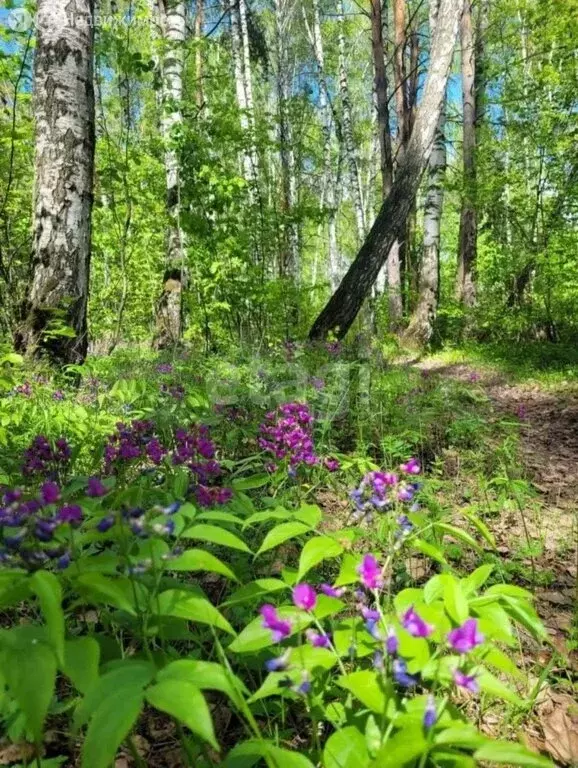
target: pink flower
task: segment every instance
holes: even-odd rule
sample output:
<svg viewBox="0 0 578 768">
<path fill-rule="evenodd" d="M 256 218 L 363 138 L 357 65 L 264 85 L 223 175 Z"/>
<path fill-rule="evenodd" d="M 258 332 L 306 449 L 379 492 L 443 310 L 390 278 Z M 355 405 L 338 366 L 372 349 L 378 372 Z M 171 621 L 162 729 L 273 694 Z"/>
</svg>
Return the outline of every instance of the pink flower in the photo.
<svg viewBox="0 0 578 768">
<path fill-rule="evenodd" d="M 315 591 L 312 586 L 306 583 L 301 583 L 294 587 L 292 595 L 295 606 L 306 611 L 311 611 L 315 607 L 317 600 L 317 596 Z"/>
<path fill-rule="evenodd" d="M 322 583 L 320 587 L 320 591 L 324 594 L 330 597 L 340 598 L 345 593 L 346 589 L 345 587 L 336 588 L 326 583 Z"/>
<path fill-rule="evenodd" d="M 325 468 L 330 472 L 336 472 L 340 468 L 340 464 L 339 460 L 333 457 L 326 457 L 323 462 Z"/>
<path fill-rule="evenodd" d="M 402 617 L 401 621 L 402 625 L 407 632 L 414 637 L 425 638 L 431 635 L 434 630 L 434 628 L 423 620 L 411 606 Z"/>
<path fill-rule="evenodd" d="M 276 608 L 270 604 L 266 604 L 261 607 L 260 612 L 263 618 L 262 627 L 268 629 L 272 632 L 272 639 L 274 643 L 279 642 L 288 637 L 291 632 L 291 622 L 288 620 L 284 620 L 279 617 Z"/>
<path fill-rule="evenodd" d="M 362 584 L 368 589 L 380 589 L 383 585 L 383 579 L 381 573 L 381 567 L 377 560 L 370 554 L 366 554 L 357 570 Z"/>
<path fill-rule="evenodd" d="M 411 457 L 406 463 L 400 465 L 400 470 L 407 474 L 416 475 L 420 473 L 421 469 L 419 461 L 415 458 Z"/>
<path fill-rule="evenodd" d="M 467 653 L 480 644 L 484 642 L 484 638 L 483 634 L 479 632 L 476 619 L 472 618 L 465 621 L 462 626 L 454 629 L 449 632 L 447 636 L 450 644 L 454 650 L 461 654 Z"/>
<path fill-rule="evenodd" d="M 319 647 L 328 648 L 330 645 L 330 639 L 329 635 L 319 633 L 312 629 L 308 629 L 306 632 L 306 636 L 309 643 L 314 647 Z"/>
<path fill-rule="evenodd" d="M 475 676 L 476 675 L 468 675 L 462 672 L 458 669 L 455 669 L 453 676 L 454 682 L 457 686 L 465 689 L 475 694 L 479 692 L 479 684 Z"/>
</svg>

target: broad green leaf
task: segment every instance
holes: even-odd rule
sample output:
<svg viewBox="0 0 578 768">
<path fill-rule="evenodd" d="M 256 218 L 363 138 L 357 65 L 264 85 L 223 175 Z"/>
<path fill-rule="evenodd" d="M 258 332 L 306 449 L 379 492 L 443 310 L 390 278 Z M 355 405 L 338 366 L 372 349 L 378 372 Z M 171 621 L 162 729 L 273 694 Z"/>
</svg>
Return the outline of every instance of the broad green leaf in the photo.
<svg viewBox="0 0 578 768">
<path fill-rule="evenodd" d="M 286 521 L 292 519 L 292 513 L 281 507 L 271 510 L 262 511 L 254 513 L 247 518 L 244 523 L 244 528 L 254 524 L 266 522 L 273 520 L 282 520 Z"/>
<path fill-rule="evenodd" d="M 324 768 L 366 768 L 369 764 L 369 755 L 366 744 L 365 737 L 358 729 L 352 726 L 348 726 L 333 733 L 326 742 L 323 752 L 323 764 Z"/>
<path fill-rule="evenodd" d="M 299 684 L 302 680 L 304 669 L 314 676 L 330 669 L 337 664 L 336 656 L 331 650 L 323 648 L 315 648 L 309 645 L 304 645 L 291 649 L 289 658 L 290 670 L 283 672 L 273 672 L 268 675 L 262 685 L 249 700 L 250 703 L 285 690 L 283 683 L 288 677 L 294 684 Z"/>
<path fill-rule="evenodd" d="M 84 697 L 77 708 L 74 717 L 75 728 L 81 727 L 92 717 L 105 701 L 112 697 L 118 692 L 123 692 L 128 696 L 133 696 L 141 695 L 147 684 L 152 680 L 155 673 L 155 668 L 150 662 L 128 659 L 124 659 L 116 667 L 100 677 L 90 685 Z"/>
<path fill-rule="evenodd" d="M 399 731 L 384 744 L 380 750 L 375 760 L 371 765 L 371 768 L 400 768 L 414 760 L 423 754 L 428 748 L 423 729 L 420 725 L 406 727 Z"/>
<path fill-rule="evenodd" d="M 48 644 L 33 637 L 31 633 L 12 633 L 9 644 L 4 645 L 1 655 L 1 667 L 9 689 L 25 717 L 35 741 L 42 742 L 43 726 L 54 691 L 56 679 L 57 666 L 55 652 Z"/>
<path fill-rule="evenodd" d="M 64 662 L 64 647 L 65 627 L 64 614 L 62 608 L 62 589 L 56 576 L 50 572 L 39 570 L 31 577 L 32 588 L 38 598 L 47 627 L 48 637 L 53 646 L 58 660 L 61 666 Z"/>
<path fill-rule="evenodd" d="M 269 474 L 258 474 L 243 478 L 237 478 L 233 479 L 232 484 L 233 488 L 237 491 L 239 491 L 259 488 L 268 484 L 271 478 Z"/>
<path fill-rule="evenodd" d="M 498 648 L 492 645 L 483 656 L 483 661 L 502 672 L 519 679 L 523 679 L 524 675 L 512 659 Z"/>
<path fill-rule="evenodd" d="M 171 677 L 162 680 L 146 690 L 146 699 L 150 705 L 170 715 L 185 725 L 192 731 L 217 749 L 219 748 L 215 737 L 211 715 L 204 697 L 199 688 L 187 680 L 179 680 Z"/>
<path fill-rule="evenodd" d="M 23 572 L 11 571 L 0 572 L 0 609 L 9 608 L 16 605 L 29 597 L 31 589 L 31 582 L 27 575 Z"/>
<path fill-rule="evenodd" d="M 222 764 L 223 768 L 252 768 L 264 758 L 269 758 L 269 764 L 285 768 L 315 768 L 310 760 L 302 754 L 283 749 L 270 742 L 263 740 L 250 740 L 240 743 L 230 751 Z"/>
<path fill-rule="evenodd" d="M 526 603 L 510 597 L 505 596 L 502 599 L 505 610 L 509 615 L 527 629 L 536 639 L 547 640 L 548 634 L 542 622 L 532 607 Z"/>
<path fill-rule="evenodd" d="M 551 760 L 527 749 L 522 745 L 518 743 L 503 741 L 494 741 L 486 744 L 478 749 L 474 754 L 475 761 L 524 766 L 522 768 L 553 768 L 553 764 Z"/>
<path fill-rule="evenodd" d="M 496 584 L 491 586 L 485 591 L 484 595 L 494 595 L 510 597 L 512 598 L 526 600 L 532 603 L 534 596 L 529 591 L 515 585 L 505 584 Z"/>
<path fill-rule="evenodd" d="M 170 663 L 159 672 L 157 676 L 158 681 L 175 678 L 189 681 L 202 690 L 217 690 L 226 694 L 238 708 L 242 702 L 242 694 L 248 693 L 246 687 L 241 680 L 223 666 L 215 662 L 187 659 L 180 659 Z"/>
<path fill-rule="evenodd" d="M 481 552 L 482 550 L 480 546 L 472 536 L 468 532 L 447 523 L 436 522 L 432 525 L 436 529 L 452 536 L 452 537 L 462 541 L 470 546 L 476 551 Z"/>
<path fill-rule="evenodd" d="M 244 653 L 256 651 L 269 647 L 273 645 L 272 636 L 271 631 L 263 627 L 263 621 L 261 616 L 259 615 L 246 626 L 232 642 L 229 646 L 230 650 L 236 653 Z M 304 629 L 312 623 L 312 618 L 303 612 L 293 607 L 280 607 L 278 612 L 282 618 L 290 620 L 292 625 L 292 635 Z"/>
<path fill-rule="evenodd" d="M 231 569 L 218 558 L 202 549 L 191 549 L 186 551 L 181 555 L 173 559 L 169 559 L 165 565 L 166 570 L 171 571 L 187 571 L 191 572 L 202 571 L 217 573 L 223 575 L 232 580 L 238 581 L 238 579 Z"/>
<path fill-rule="evenodd" d="M 204 520 L 231 523 L 241 525 L 244 523 L 243 519 L 231 513 L 218 510 L 211 510 L 197 515 L 196 520 Z"/>
<path fill-rule="evenodd" d="M 423 588 L 423 594 L 426 604 L 431 604 L 436 600 L 443 597 L 444 591 L 444 587 L 443 574 L 438 574 L 429 579 Z"/>
<path fill-rule="evenodd" d="M 466 578 L 461 581 L 463 591 L 466 596 L 468 596 L 476 592 L 487 580 L 491 574 L 494 568 L 494 566 L 490 564 L 480 566 L 476 569 Z"/>
<path fill-rule="evenodd" d="M 473 525 L 485 541 L 489 544 L 492 549 L 496 550 L 496 544 L 494 536 L 483 521 L 476 515 L 474 513 L 461 510 L 462 515 Z"/>
<path fill-rule="evenodd" d="M 81 768 L 108 768 L 113 762 L 119 747 L 135 725 L 142 708 L 144 697 L 142 690 L 129 690 L 118 688 L 101 701 L 90 721 L 82 748 L 82 757 Z"/>
<path fill-rule="evenodd" d="M 454 577 L 449 574 L 444 574 L 444 604 L 447 612 L 450 616 L 457 624 L 461 624 L 468 618 L 469 612 L 468 602 L 461 589 L 461 585 Z"/>
<path fill-rule="evenodd" d="M 418 539 L 412 539 L 411 544 L 413 547 L 423 554 L 441 564 L 447 565 L 447 561 L 441 549 L 432 544 L 421 539 L 417 538 Z"/>
<path fill-rule="evenodd" d="M 470 606 L 479 618 L 479 626 L 482 633 L 487 637 L 499 640 L 511 646 L 515 644 L 515 639 L 512 630 L 511 622 L 505 610 L 497 603 L 486 605 L 479 607 L 473 605 L 474 601 L 470 601 Z"/>
<path fill-rule="evenodd" d="M 203 596 L 190 591 L 175 589 L 171 589 L 160 594 L 154 605 L 155 611 L 162 616 L 171 616 L 210 625 L 234 635 L 235 632 L 229 623 L 215 607 Z"/>
<path fill-rule="evenodd" d="M 357 699 L 374 712 L 381 715 L 385 713 L 388 701 L 391 695 L 391 690 L 388 690 L 381 677 L 378 677 L 376 672 L 369 670 L 359 670 L 340 677 L 336 680 L 339 686 L 351 692 Z"/>
<path fill-rule="evenodd" d="M 309 532 L 311 527 L 301 522 L 295 521 L 284 523 L 276 526 L 268 532 L 256 554 L 259 555 L 277 546 L 286 541 Z"/>
<path fill-rule="evenodd" d="M 124 577 L 112 578 L 99 573 L 83 573 L 76 578 L 77 584 L 87 596 L 98 604 L 102 603 L 107 605 L 111 605 L 127 612 L 132 615 L 136 615 L 133 600 L 131 596 L 131 587 L 130 580 Z"/>
<path fill-rule="evenodd" d="M 189 539 L 196 539 L 213 543 L 222 546 L 250 553 L 252 552 L 249 548 L 239 537 L 227 530 L 219 527 L 207 524 L 198 524 L 187 529 L 182 533 L 182 538 Z"/>
<path fill-rule="evenodd" d="M 306 542 L 301 552 L 298 571 L 298 580 L 300 580 L 314 567 L 324 560 L 336 557 L 342 553 L 343 547 L 339 542 L 327 536 L 319 536 L 311 539 Z"/>
<path fill-rule="evenodd" d="M 304 522 L 312 528 L 314 528 L 319 524 L 322 519 L 323 515 L 322 511 L 318 505 L 308 504 L 302 504 L 294 514 L 295 519 Z"/>
<path fill-rule="evenodd" d="M 77 639 L 66 641 L 64 648 L 64 664 L 63 671 L 81 693 L 85 694 L 98 678 L 98 673 L 100 653 L 100 646 L 94 638 L 88 637 L 81 637 Z"/>
<path fill-rule="evenodd" d="M 348 585 L 359 581 L 359 575 L 357 569 L 362 558 L 358 555 L 354 555 L 350 553 L 346 553 L 343 558 L 338 576 L 334 584 L 336 587 Z"/>
<path fill-rule="evenodd" d="M 264 578 L 248 583 L 241 587 L 232 594 L 227 599 L 222 605 L 228 606 L 252 600 L 262 599 L 267 595 L 282 590 L 288 589 L 287 583 L 279 579 L 269 578 Z"/>
<path fill-rule="evenodd" d="M 449 727 L 435 734 L 434 743 L 439 744 L 458 746 L 475 749 L 487 743 L 489 739 L 481 734 L 475 727 L 464 723 L 462 727 Z"/>
<path fill-rule="evenodd" d="M 477 673 L 477 678 L 481 691 L 491 696 L 502 699 L 520 707 L 524 707 L 524 701 L 512 690 L 506 685 L 488 671 L 484 669 Z"/>
</svg>

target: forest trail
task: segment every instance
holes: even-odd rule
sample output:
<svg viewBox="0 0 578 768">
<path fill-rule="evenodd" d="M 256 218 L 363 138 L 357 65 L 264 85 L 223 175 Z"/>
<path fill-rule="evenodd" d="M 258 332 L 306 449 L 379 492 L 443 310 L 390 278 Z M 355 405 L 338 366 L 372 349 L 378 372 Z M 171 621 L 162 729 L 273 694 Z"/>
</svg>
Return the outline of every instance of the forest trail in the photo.
<svg viewBox="0 0 578 768">
<path fill-rule="evenodd" d="M 416 363 L 416 367 L 465 382 L 481 389 L 490 400 L 492 420 L 516 419 L 520 421 L 519 458 L 525 477 L 536 491 L 536 498 L 529 503 L 523 500 L 525 522 L 532 544 L 537 583 L 532 589 L 536 596 L 538 611 L 544 622 L 556 649 L 567 657 L 578 584 L 578 518 L 576 506 L 578 495 L 578 391 L 567 388 L 548 389 L 536 382 L 511 382 L 504 373 L 488 367 L 481 368 L 469 363 L 449 363 L 433 358 Z M 519 546 L 525 539 L 524 523 L 519 510 L 513 506 L 511 510 L 504 509 L 500 516 L 486 521 L 495 536 L 499 552 L 506 558 L 515 556 L 516 540 Z M 578 671 L 578 655 L 575 651 L 570 654 L 569 665 Z M 521 561 L 523 565 L 532 566 L 528 552 L 527 557 Z M 542 660 L 548 662 L 550 654 Z"/>
</svg>

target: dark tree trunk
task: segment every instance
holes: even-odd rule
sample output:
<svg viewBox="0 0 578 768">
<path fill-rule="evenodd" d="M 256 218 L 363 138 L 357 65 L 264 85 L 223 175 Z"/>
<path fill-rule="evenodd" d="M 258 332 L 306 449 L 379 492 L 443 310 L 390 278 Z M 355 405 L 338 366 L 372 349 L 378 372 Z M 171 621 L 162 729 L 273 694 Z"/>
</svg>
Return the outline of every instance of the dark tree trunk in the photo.
<svg viewBox="0 0 578 768">
<path fill-rule="evenodd" d="M 21 325 L 17 331 L 15 341 L 17 348 L 30 354 L 47 353 L 52 360 L 61 363 L 82 363 L 87 353 L 87 310 L 91 245 L 91 217 L 93 197 L 94 130 L 93 45 L 93 0 L 77 0 L 73 11 L 68 0 L 38 0 L 38 30 L 34 71 L 34 108 L 36 128 L 35 155 L 35 189 L 33 231 L 32 279 Z M 73 336 L 66 328 L 74 330 Z"/>
<path fill-rule="evenodd" d="M 378 135 L 380 150 L 380 165 L 382 184 L 382 198 L 385 199 L 390 192 L 393 181 L 393 166 L 392 151 L 389 121 L 388 94 L 384 52 L 381 0 L 371 0 L 372 51 L 374 70 L 374 85 L 376 94 Z"/>
<path fill-rule="evenodd" d="M 421 177 L 430 154 L 442 105 L 452 57 L 463 0 L 441 0 L 430 56 L 431 63 L 424 89 L 423 99 L 417 111 L 414 129 L 390 193 L 384 203 L 371 230 L 352 265 L 334 294 L 315 322 L 310 332 L 310 339 L 323 339 L 332 331 L 341 339 L 347 332 L 354 321 L 380 270 L 393 244 L 403 231 L 417 191 Z"/>
</svg>

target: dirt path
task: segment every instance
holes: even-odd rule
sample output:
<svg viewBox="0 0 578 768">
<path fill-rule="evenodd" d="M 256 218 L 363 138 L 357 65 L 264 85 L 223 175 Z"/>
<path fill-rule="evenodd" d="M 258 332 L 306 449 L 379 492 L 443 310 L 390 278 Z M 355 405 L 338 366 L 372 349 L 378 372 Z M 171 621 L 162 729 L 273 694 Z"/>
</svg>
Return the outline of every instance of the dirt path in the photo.
<svg viewBox="0 0 578 768">
<path fill-rule="evenodd" d="M 447 364 L 433 359 L 418 363 L 418 367 L 468 383 L 483 390 L 489 398 L 494 419 L 515 418 L 520 420 L 520 457 L 524 473 L 537 492 L 536 504 L 525 511 L 527 525 L 536 553 L 534 560 L 540 583 L 548 581 L 547 585 L 534 588 L 538 609 L 557 648 L 562 652 L 567 652 L 567 641 L 570 637 L 576 601 L 578 538 L 578 395 L 564 392 L 548 391 L 533 383 L 512 384 L 500 373 L 479 369 L 467 364 Z M 491 525 L 501 553 L 507 558 L 514 540 L 522 540 L 525 534 L 519 511 L 515 510 L 503 515 Z"/>
</svg>

